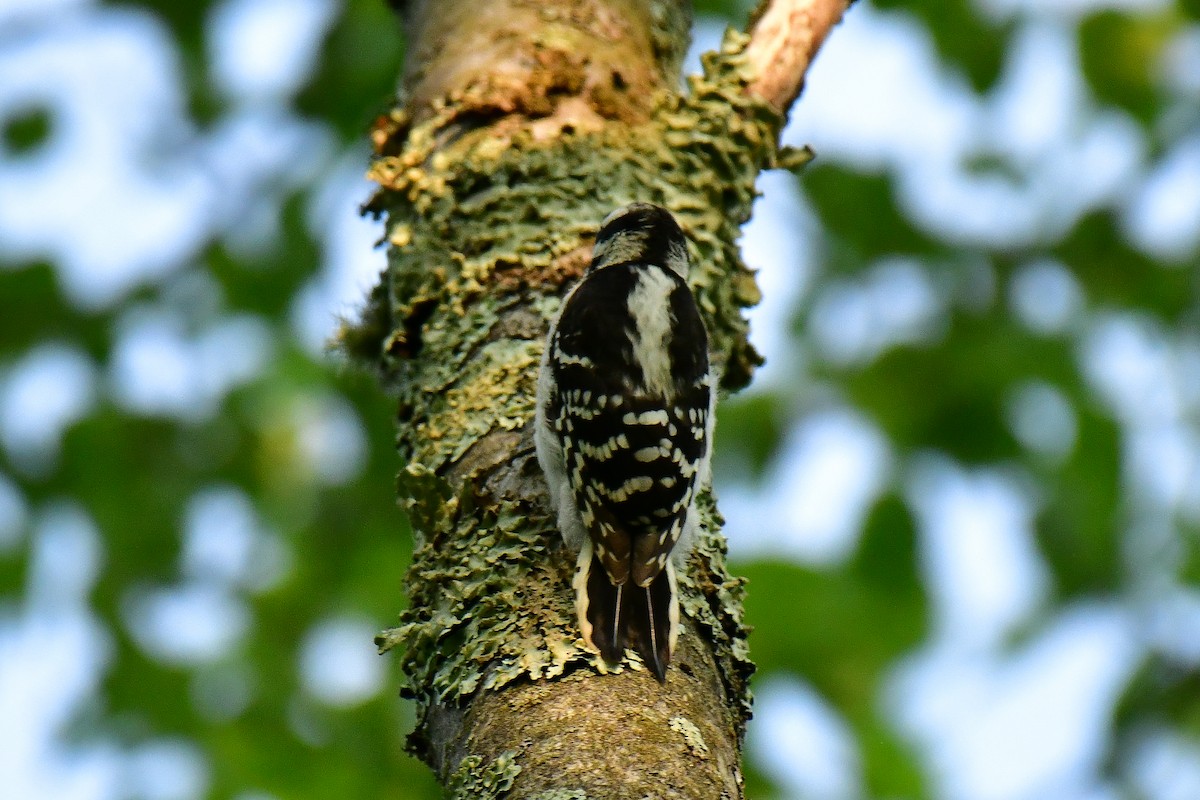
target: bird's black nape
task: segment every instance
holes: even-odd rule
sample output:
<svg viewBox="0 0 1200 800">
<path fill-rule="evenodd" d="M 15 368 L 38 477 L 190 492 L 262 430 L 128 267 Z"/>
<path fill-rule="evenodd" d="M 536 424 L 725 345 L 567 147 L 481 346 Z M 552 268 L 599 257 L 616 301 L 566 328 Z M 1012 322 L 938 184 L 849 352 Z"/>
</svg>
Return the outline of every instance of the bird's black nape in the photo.
<svg viewBox="0 0 1200 800">
<path fill-rule="evenodd" d="M 622 233 L 657 234 L 667 238 L 683 239 L 684 235 L 673 215 L 664 208 L 650 203 L 635 202 L 616 210 L 603 221 L 595 242 L 598 246 Z"/>
<path fill-rule="evenodd" d="M 664 208 L 649 203 L 635 202 L 614 211 L 602 222 L 597 236 L 593 253 L 592 268 L 624 263 L 632 263 L 663 266 L 686 278 L 688 270 L 687 241 L 684 232 L 672 214 Z"/>
</svg>

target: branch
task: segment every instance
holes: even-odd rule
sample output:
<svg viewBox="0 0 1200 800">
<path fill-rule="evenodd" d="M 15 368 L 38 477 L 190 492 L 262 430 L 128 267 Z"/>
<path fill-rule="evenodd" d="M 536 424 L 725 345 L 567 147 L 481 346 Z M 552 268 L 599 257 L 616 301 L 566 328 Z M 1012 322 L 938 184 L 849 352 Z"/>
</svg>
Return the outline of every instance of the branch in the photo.
<svg viewBox="0 0 1200 800">
<path fill-rule="evenodd" d="M 745 51 L 746 59 L 755 76 L 748 87 L 750 93 L 764 100 L 785 115 L 802 90 L 807 70 L 832 27 L 837 24 L 853 0 L 763 0 L 752 20 L 750 32 L 751 39 Z"/>
<path fill-rule="evenodd" d="M 574 554 L 563 544 L 533 452 L 536 380 L 549 320 L 588 262 L 598 222 L 615 207 L 640 199 L 669 207 L 687 232 L 696 257 L 688 280 L 705 318 L 713 363 L 729 391 L 746 385 L 757 362 L 742 310 L 758 301 L 759 291 L 734 242 L 751 211 L 759 170 L 779 164 L 778 139 L 782 116 L 746 87 L 768 72 L 752 69 L 743 49 L 749 37 L 733 31 L 681 94 L 677 74 L 690 30 L 690 0 L 407 0 L 401 2 L 408 52 L 398 105 L 376 123 L 371 175 L 380 188 L 365 210 L 387 217 L 388 266 L 358 325 L 342 333 L 346 350 L 377 367 L 397 396 L 397 444 L 404 466 L 396 488 L 414 528 L 415 549 L 399 626 L 379 637 L 381 649 L 399 649 L 406 694 L 417 701 L 418 724 L 409 742 L 455 798 L 743 798 L 739 763 L 752 673 L 742 609 L 743 585 L 725 567 L 720 517 L 708 491 L 698 498 L 701 520 L 689 563 L 679 576 L 682 634 L 664 685 L 635 659 L 607 666 L 581 640 L 573 605 Z M 806 64 L 821 38 L 810 33 Z M 767 8 L 759 26 L 766 31 L 774 9 Z"/>
</svg>

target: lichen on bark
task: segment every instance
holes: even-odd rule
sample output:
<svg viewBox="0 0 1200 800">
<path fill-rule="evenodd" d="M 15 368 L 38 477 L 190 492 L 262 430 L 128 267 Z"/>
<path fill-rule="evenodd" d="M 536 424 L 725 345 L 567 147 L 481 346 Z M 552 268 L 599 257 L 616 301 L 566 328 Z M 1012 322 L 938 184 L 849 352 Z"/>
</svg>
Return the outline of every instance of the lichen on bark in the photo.
<svg viewBox="0 0 1200 800">
<path fill-rule="evenodd" d="M 380 649 L 399 649 L 407 695 L 417 700 L 420 721 L 409 743 L 446 781 L 478 779 L 471 767 L 511 758 L 512 796 L 624 796 L 604 767 L 621 726 L 639 725 L 637 746 L 678 754 L 677 763 L 654 766 L 673 789 L 655 796 L 707 796 L 695 786 L 719 787 L 720 796 L 741 797 L 738 751 L 750 704 L 747 629 L 742 619 L 742 584 L 725 569 L 719 516 L 709 493 L 701 499 L 704 523 L 681 588 L 684 631 L 666 686 L 659 686 L 633 656 L 613 671 L 585 646 L 577 630 L 570 582 L 574 557 L 561 545 L 532 448 L 535 382 L 545 331 L 565 289 L 583 272 L 598 223 L 613 208 L 637 199 L 669 207 L 689 235 L 694 267 L 690 280 L 710 333 L 712 357 L 728 390 L 745 385 L 758 358 L 749 344 L 742 309 L 758 301 L 758 290 L 735 245 L 740 225 L 749 218 L 757 172 L 776 163 L 780 116 L 745 93 L 744 38 L 732 32 L 683 94 L 661 79 L 650 93 L 625 98 L 636 78 L 610 71 L 605 86 L 576 57 L 555 49 L 578 21 L 559 17 L 560 36 L 546 35 L 529 56 L 549 73 L 530 92 L 546 91 L 549 107 L 531 101 L 500 103 L 497 85 L 472 79 L 430 100 L 428 71 L 412 73 L 424 100 L 398 108 L 378 127 L 372 177 L 381 187 L 366 208 L 385 217 L 389 265 L 358 326 L 343 333 L 346 348 L 378 369 L 398 396 L 398 449 L 405 463 L 397 487 L 417 537 L 406 585 L 409 603 L 396 627 L 379 636 Z M 606 10 L 614 31 L 641 24 L 656 66 L 679 61 L 679 13 L 647 19 L 637 3 L 566 5 Z M 668 12 L 678 4 L 654 2 L 648 6 Z"/>
</svg>

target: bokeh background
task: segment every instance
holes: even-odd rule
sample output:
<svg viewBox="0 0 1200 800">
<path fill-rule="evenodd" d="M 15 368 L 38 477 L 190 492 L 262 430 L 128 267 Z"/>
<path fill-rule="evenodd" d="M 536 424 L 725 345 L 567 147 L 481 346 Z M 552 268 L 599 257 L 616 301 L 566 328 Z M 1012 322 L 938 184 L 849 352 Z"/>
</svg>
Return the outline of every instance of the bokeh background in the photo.
<svg viewBox="0 0 1200 800">
<path fill-rule="evenodd" d="M 753 313 L 754 339 L 769 360 L 753 387 L 720 407 L 716 475 L 735 571 L 748 576 L 758 699 L 746 746 L 749 795 L 758 798 L 1032 800 L 1200 799 L 1200 2 L 1191 0 L 863 0 L 822 51 L 784 138 L 819 154 L 802 177 L 769 172 L 743 243 L 766 297 Z M 0 795 L 17 800 L 168 800 L 438 796 L 429 771 L 402 751 L 413 710 L 396 696 L 395 660 L 376 656 L 371 641 L 398 613 L 411 536 L 394 502 L 391 407 L 372 379 L 340 365 L 323 348 L 339 316 L 352 315 L 383 264 L 378 227 L 355 213 L 367 193 L 365 131 L 396 83 L 404 45 L 383 0 L 0 0 Z M 744 25 L 750 2 L 700 2 L 691 70 L 728 24 Z"/>
</svg>

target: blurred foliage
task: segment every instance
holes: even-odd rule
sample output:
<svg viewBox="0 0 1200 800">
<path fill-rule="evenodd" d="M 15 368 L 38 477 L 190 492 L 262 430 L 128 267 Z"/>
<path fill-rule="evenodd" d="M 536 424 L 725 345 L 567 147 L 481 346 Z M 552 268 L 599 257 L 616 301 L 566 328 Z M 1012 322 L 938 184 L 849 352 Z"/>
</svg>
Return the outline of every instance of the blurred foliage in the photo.
<svg viewBox="0 0 1200 800">
<path fill-rule="evenodd" d="M 767 674 L 782 669 L 802 676 L 852 724 L 863 750 L 867 783 L 873 797 L 922 797 L 923 780 L 911 754 L 880 712 L 877 693 L 880 684 L 896 660 L 917 646 L 925 636 L 927 610 L 917 571 L 913 526 L 904 504 L 893 498 L 880 502 L 867 522 L 857 554 L 844 569 L 834 571 L 799 567 L 775 560 L 746 564 L 742 570 L 752 586 L 746 605 L 747 619 L 754 621 L 753 652 L 760 669 Z M 762 797 L 768 793 L 750 783 L 749 797 Z"/>
<path fill-rule="evenodd" d="M 6 120 L 3 128 L 0 132 L 0 142 L 5 150 L 16 155 L 24 155 L 35 149 L 49 138 L 52 132 L 52 121 L 44 109 L 33 109 L 26 113 Z"/>
<path fill-rule="evenodd" d="M 982 92 L 992 87 L 999 76 L 1007 42 L 1007 31 L 979 14 L 978 5 L 967 0 L 879 0 L 875 5 L 882 9 L 904 10 L 917 16 L 924 24 L 942 58 L 964 73 L 976 91 Z"/>
<path fill-rule="evenodd" d="M 311 356 L 294 342 L 289 320 L 293 297 L 320 266 L 319 246 L 305 221 L 307 188 L 284 199 L 281 238 L 250 254 L 214 242 L 193 270 L 216 282 L 218 305 L 189 312 L 204 322 L 242 312 L 265 320 L 276 347 L 265 371 L 224 397 L 215 412 L 188 419 L 131 413 L 103 393 L 89 414 L 67 430 L 54 471 L 30 473 L 0 454 L 0 473 L 13 476 L 31 509 L 68 497 L 90 513 L 103 537 L 105 562 L 90 601 L 113 638 L 100 707 L 86 709 L 74 723 L 77 736 L 113 736 L 124 747 L 167 736 L 194 741 L 207 756 L 213 798 L 260 790 L 281 798 L 436 797 L 430 771 L 402 752 L 412 710 L 395 695 L 394 660 L 382 693 L 347 708 L 325 704 L 303 688 L 297 655 L 314 624 L 342 614 L 387 627 L 399 612 L 412 539 L 394 501 L 393 408 L 372 379 Z M 1076 340 L 1029 331 L 1005 302 L 1004 293 L 1021 263 L 1053 257 L 1077 277 L 1089 311 L 1138 313 L 1171 333 L 1196 332 L 1199 271 L 1194 252 L 1165 264 L 1128 243 L 1112 210 L 1091 212 L 1055 241 L 1012 249 L 950 244 L 906 216 L 891 172 L 857 170 L 819 159 L 800 178 L 820 224 L 824 262 L 794 314 L 794 333 L 806 367 L 789 383 L 725 402 L 718 427 L 719 464 L 765 475 L 792 423 L 834 399 L 857 410 L 885 434 L 899 463 L 933 450 L 971 467 L 998 464 L 1023 470 L 1037 485 L 1036 547 L 1049 566 L 1055 603 L 1090 597 L 1123 597 L 1134 591 L 1123 538 L 1137 507 L 1126 482 L 1123 427 L 1082 376 Z M 921 576 L 917 535 L 900 477 L 871 507 L 854 553 L 843 563 L 806 566 L 767 559 L 733 565 L 750 579 L 747 617 L 757 629 L 750 643 L 762 677 L 801 675 L 847 720 L 857 737 L 871 797 L 929 797 L 931 778 L 880 709 L 881 684 L 895 664 L 929 636 L 931 611 Z M 241 594 L 253 618 L 245 638 L 216 663 L 176 663 L 154 656 L 129 632 L 132 595 L 179 582 L 184 510 L 199 489 L 212 486 L 236 486 L 249 495 L 264 526 L 280 535 L 292 565 L 275 585 Z M 402 66 L 402 44 L 383 0 L 347 0 L 323 44 L 314 75 L 295 100 L 297 113 L 327 125 L 343 148 L 362 141 L 373 116 L 386 106 Z M 914 260 L 946 301 L 944 325 L 933 335 L 851 362 L 828 357 L 814 342 L 810 315 L 830 285 L 862 278 L 878 260 L 900 256 Z M 1162 50 L 1189 20 L 1200 20 L 1200 1 L 1188 0 L 1150 14 L 1111 10 L 1087 14 L 1078 30 L 1082 70 L 1096 103 L 1128 111 L 1148 138 L 1153 159 L 1174 143 L 1171 126 L 1161 124 L 1170 101 L 1154 73 Z M 0 268 L 0 372 L 41 341 L 74 342 L 101 368 L 109 364 L 120 314 L 137 307 L 187 307 L 186 275 L 139 289 L 114 310 L 80 310 L 65 299 L 51 265 L 36 263 Z M 877 0 L 875 7 L 905 13 L 929 36 L 946 68 L 983 94 L 997 84 L 1015 24 L 991 19 L 969 0 Z M 1194 668 L 1152 653 L 1122 697 L 1108 770 L 1120 778 L 1121 751 L 1140 729 L 1164 722 L 1200 737 L 1200 677 Z M 361 472 L 345 483 L 323 483 L 302 465 L 295 411 L 315 397 L 344 397 L 354 408 L 368 446 Z M 139 0 L 122 5 L 152 12 L 168 26 L 181 54 L 190 113 L 203 128 L 229 111 L 210 83 L 206 26 L 215 3 Z M 1014 437 L 1004 404 L 1013 387 L 1034 379 L 1058 387 L 1076 412 L 1075 444 L 1060 460 L 1048 459 Z M 56 121 L 36 111 L 4 122 L 0 134 L 6 152 L 24 153 L 52 134 Z M 0 556 L 0 602 L 16 604 L 30 579 L 31 539 Z M 1200 584 L 1200 534 L 1193 523 L 1177 519 L 1178 581 Z M 232 675 L 252 687 L 245 706 L 224 714 L 201 701 Z M 696 11 L 745 22 L 748 3 L 698 2 Z M 770 778 L 750 762 L 746 776 L 751 798 L 777 796 Z M 971 275 L 992 287 L 981 296 Z"/>
<path fill-rule="evenodd" d="M 1154 88 L 1153 66 L 1170 35 L 1178 29 L 1178 21 L 1168 14 L 1152 16 L 1131 16 L 1116 10 L 1107 10 L 1090 16 L 1080 27 L 1082 65 L 1089 84 L 1102 101 L 1123 108 L 1149 126 L 1158 115 L 1162 98 Z"/>
<path fill-rule="evenodd" d="M 883 256 L 899 253 L 929 255 L 946 249 L 917 230 L 901 213 L 891 192 L 889 179 L 886 175 L 855 172 L 822 163 L 819 159 L 803 172 L 803 183 L 824 226 L 824 234 L 829 240 L 827 260 L 823 267 L 830 272 L 851 272 Z M 863 234 L 870 228 L 870 235 Z"/>
</svg>

